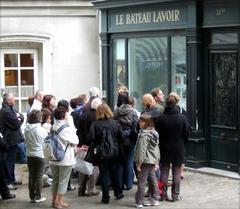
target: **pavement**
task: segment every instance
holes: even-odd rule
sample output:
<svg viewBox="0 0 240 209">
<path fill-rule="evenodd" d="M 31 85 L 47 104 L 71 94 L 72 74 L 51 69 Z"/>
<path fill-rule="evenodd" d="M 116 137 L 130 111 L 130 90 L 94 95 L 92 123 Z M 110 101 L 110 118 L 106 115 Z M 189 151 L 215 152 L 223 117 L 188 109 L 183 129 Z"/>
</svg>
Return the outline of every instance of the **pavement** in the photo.
<svg viewBox="0 0 240 209">
<path fill-rule="evenodd" d="M 149 207 L 153 209 L 204 209 L 240 209 L 240 183 L 239 178 L 232 178 L 224 176 L 211 174 L 207 172 L 198 172 L 187 169 L 183 180 L 181 184 L 181 192 L 182 200 L 175 202 L 160 202 L 160 206 Z M 77 190 L 66 193 L 65 198 L 66 202 L 70 204 L 70 209 L 109 209 L 107 208 L 119 209 L 123 208 L 128 209 L 135 208 L 134 197 L 136 190 L 136 186 L 134 186 L 132 190 L 124 192 L 125 197 L 120 200 L 115 200 L 112 193 L 109 205 L 102 204 L 100 203 L 101 195 L 94 197 L 77 197 Z M 28 195 L 28 189 L 27 178 L 28 174 L 26 165 L 17 165 L 16 172 L 17 176 L 17 180 L 23 180 L 23 185 L 19 186 L 17 191 L 11 191 L 17 195 L 16 199 L 4 201 L 0 200 L 0 209 L 26 209 L 30 208 L 37 209 L 49 209 L 51 205 L 51 192 L 50 188 L 43 188 L 42 196 L 47 198 L 47 201 L 42 203 L 30 203 Z M 72 182 L 77 181 L 74 178 Z"/>
</svg>

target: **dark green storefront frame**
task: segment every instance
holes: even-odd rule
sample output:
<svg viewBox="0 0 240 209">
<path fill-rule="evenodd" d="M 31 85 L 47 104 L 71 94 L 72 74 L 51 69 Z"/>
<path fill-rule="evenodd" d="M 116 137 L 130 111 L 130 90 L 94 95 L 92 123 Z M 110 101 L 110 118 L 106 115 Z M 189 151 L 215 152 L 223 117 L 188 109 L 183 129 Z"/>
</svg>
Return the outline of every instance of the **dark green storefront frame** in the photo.
<svg viewBox="0 0 240 209">
<path fill-rule="evenodd" d="M 208 119 L 205 108 L 206 98 L 204 92 L 204 85 L 206 85 L 204 79 L 204 47 L 206 47 L 204 40 L 204 32 L 206 28 L 219 27 L 226 27 L 229 25 L 235 25 L 240 26 L 240 16 L 237 20 L 233 14 L 224 18 L 220 15 L 218 18 L 214 12 L 223 12 L 221 8 L 231 8 L 231 5 L 236 5 L 240 10 L 240 5 L 236 0 L 230 1 L 209 0 L 204 1 L 198 0 L 147 0 L 106 0 L 104 1 L 92 1 L 95 7 L 101 10 L 101 33 L 100 35 L 102 43 L 102 76 L 103 80 L 102 87 L 107 93 L 107 101 L 113 108 L 113 85 L 111 81 L 113 80 L 113 74 L 111 71 L 111 36 L 117 34 L 118 37 L 125 36 L 148 32 L 148 34 L 152 34 L 163 31 L 168 31 L 173 32 L 177 30 L 181 30 L 186 34 L 187 44 L 187 108 L 190 124 L 193 130 L 187 147 L 187 158 L 186 165 L 192 167 L 197 168 L 209 166 L 208 133 L 208 127 L 204 121 Z M 179 7 L 184 14 L 183 20 L 180 20 L 180 25 L 173 23 L 156 26 L 150 21 L 148 27 L 143 24 L 135 24 L 131 26 L 127 26 L 123 24 L 117 27 L 112 16 L 118 14 L 123 14 L 137 12 L 138 10 L 147 12 L 152 11 L 156 8 L 171 9 L 175 9 Z M 240 163 L 240 155 L 239 157 L 239 165 Z"/>
</svg>

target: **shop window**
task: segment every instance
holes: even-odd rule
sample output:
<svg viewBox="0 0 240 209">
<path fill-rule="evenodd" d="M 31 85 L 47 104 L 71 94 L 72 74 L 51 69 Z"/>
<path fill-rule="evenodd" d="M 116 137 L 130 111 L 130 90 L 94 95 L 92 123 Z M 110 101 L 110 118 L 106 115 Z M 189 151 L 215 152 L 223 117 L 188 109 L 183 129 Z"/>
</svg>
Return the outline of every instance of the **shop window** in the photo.
<svg viewBox="0 0 240 209">
<path fill-rule="evenodd" d="M 185 109 L 186 109 L 186 86 L 187 78 L 186 59 L 186 38 L 182 36 L 171 37 L 171 91 L 173 91 L 177 93 L 181 98 L 179 102 L 179 105 Z"/>
<path fill-rule="evenodd" d="M 142 97 L 145 93 L 149 92 L 154 88 L 159 87 L 164 92 L 168 92 L 168 81 L 167 58 L 167 37 L 160 37 L 156 38 L 145 38 L 129 39 L 128 57 L 129 79 L 129 86 L 130 94 L 135 97 L 137 101 L 136 108 L 140 110 L 142 109 Z"/>
<path fill-rule="evenodd" d="M 1 85 L 5 92 L 9 93 L 13 93 L 16 98 L 16 106 L 15 104 L 16 109 L 23 113 L 27 111 L 28 105 L 27 101 L 28 97 L 34 94 L 34 88 L 36 77 L 35 79 L 36 65 L 36 51 L 25 52 L 17 50 L 10 50 L 12 51 L 3 52 L 3 71 L 2 69 L 3 75 L 3 81 Z M 25 50 L 28 51 L 30 50 Z"/>
</svg>

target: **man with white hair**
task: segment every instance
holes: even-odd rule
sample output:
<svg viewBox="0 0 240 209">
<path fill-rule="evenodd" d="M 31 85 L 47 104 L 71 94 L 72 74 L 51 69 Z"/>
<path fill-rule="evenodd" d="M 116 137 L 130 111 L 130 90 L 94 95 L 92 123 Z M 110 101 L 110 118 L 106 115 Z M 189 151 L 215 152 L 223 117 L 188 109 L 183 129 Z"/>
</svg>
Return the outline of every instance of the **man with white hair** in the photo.
<svg viewBox="0 0 240 209">
<path fill-rule="evenodd" d="M 15 98 L 13 94 L 11 93 L 5 93 L 3 96 L 2 110 L 1 108 L 0 113 L 0 132 L 1 132 L 3 136 L 3 140 L 7 143 L 8 148 L 8 152 L 6 153 L 6 157 L 7 171 L 8 169 L 7 175 L 5 180 L 8 185 L 9 189 L 15 189 L 17 188 L 13 185 L 21 184 L 21 182 L 17 182 L 15 178 L 15 161 L 16 155 L 18 148 L 18 144 L 19 144 L 24 140 L 23 136 L 21 132 L 21 125 L 23 124 L 24 118 L 22 114 L 16 111 L 15 106 L 14 108 L 15 102 Z"/>
<path fill-rule="evenodd" d="M 42 103 L 44 96 L 44 92 L 41 90 L 37 90 L 39 91 L 36 91 L 34 98 L 34 100 L 32 106 L 31 106 L 29 111 L 30 113 L 33 109 L 37 110 L 40 110 L 41 112 L 42 107 Z"/>
<path fill-rule="evenodd" d="M 93 99 L 98 98 L 100 98 L 101 94 L 100 96 L 100 89 L 97 87 L 91 87 L 89 90 L 89 94 L 90 98 L 89 100 L 85 105 L 83 110 L 83 114 L 84 112 L 88 112 L 91 108 L 91 104 L 93 100 Z"/>
</svg>

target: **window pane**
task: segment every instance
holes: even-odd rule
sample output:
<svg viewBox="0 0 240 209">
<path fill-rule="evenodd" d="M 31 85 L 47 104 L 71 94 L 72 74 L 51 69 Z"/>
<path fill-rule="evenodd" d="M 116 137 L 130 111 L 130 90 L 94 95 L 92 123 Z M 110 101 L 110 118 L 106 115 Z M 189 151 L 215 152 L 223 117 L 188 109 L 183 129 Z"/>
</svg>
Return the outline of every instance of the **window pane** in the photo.
<svg viewBox="0 0 240 209">
<path fill-rule="evenodd" d="M 136 108 L 140 110 L 142 109 L 142 97 L 145 93 L 150 92 L 153 88 L 158 87 L 164 92 L 162 93 L 168 93 L 168 82 L 167 59 L 167 37 L 160 37 L 158 38 L 146 38 L 130 39 L 129 42 L 129 86 L 130 94 L 135 97 L 137 101 L 136 104 Z"/>
<path fill-rule="evenodd" d="M 186 38 L 184 37 L 179 36 L 177 37 L 172 37 L 171 52 L 171 60 L 172 58 L 171 65 L 171 75 L 172 91 L 176 92 L 181 98 L 178 104 L 186 110 L 186 83 L 187 79 L 186 62 Z"/>
<path fill-rule="evenodd" d="M 8 93 L 13 93 L 15 97 L 18 97 L 19 95 L 18 91 L 18 87 L 16 86 L 5 86 L 5 92 Z"/>
<path fill-rule="evenodd" d="M 34 65 L 34 59 L 33 61 L 34 57 L 33 54 L 20 54 L 20 66 L 23 67 L 33 67 Z"/>
<path fill-rule="evenodd" d="M 4 54 L 4 66 L 7 67 L 17 67 L 18 65 L 18 59 L 17 54 Z"/>
<path fill-rule="evenodd" d="M 32 70 L 21 70 L 21 85 L 34 85 L 34 71 Z"/>
<path fill-rule="evenodd" d="M 114 89 L 118 89 L 121 85 L 127 86 L 127 75 L 125 63 L 125 40 L 123 39 L 113 40 L 113 79 L 113 81 Z M 117 100 L 117 91 L 115 91 L 114 94 L 114 104 L 116 104 Z"/>
<path fill-rule="evenodd" d="M 34 95 L 34 86 L 21 86 L 21 96 L 24 97 L 28 97 L 32 95 Z"/>
<path fill-rule="evenodd" d="M 27 111 L 29 107 L 27 100 L 21 100 L 21 112 L 23 113 L 27 112 Z"/>
<path fill-rule="evenodd" d="M 238 43 L 238 34 L 236 33 L 215 33 L 213 34 L 212 35 L 212 43 L 215 44 L 226 44 L 230 43 L 235 44 L 233 43 Z"/>
<path fill-rule="evenodd" d="M 5 85 L 8 86 L 17 86 L 18 84 L 18 71 L 16 70 L 5 70 Z"/>
</svg>

